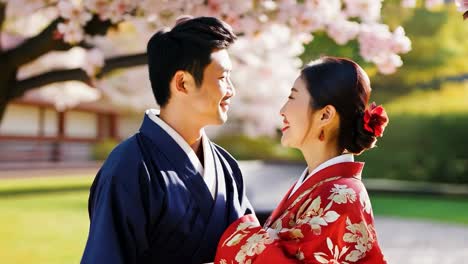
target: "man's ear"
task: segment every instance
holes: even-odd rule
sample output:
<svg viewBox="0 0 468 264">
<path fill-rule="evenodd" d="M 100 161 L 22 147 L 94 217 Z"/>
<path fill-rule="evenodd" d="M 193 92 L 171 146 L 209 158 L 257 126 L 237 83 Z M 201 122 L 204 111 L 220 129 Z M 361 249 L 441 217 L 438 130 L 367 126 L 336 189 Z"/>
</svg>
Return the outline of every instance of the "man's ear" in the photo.
<svg viewBox="0 0 468 264">
<path fill-rule="evenodd" d="M 187 81 L 186 73 L 184 71 L 178 70 L 174 75 L 173 79 L 175 90 L 178 92 L 187 93 L 186 83 Z"/>
</svg>

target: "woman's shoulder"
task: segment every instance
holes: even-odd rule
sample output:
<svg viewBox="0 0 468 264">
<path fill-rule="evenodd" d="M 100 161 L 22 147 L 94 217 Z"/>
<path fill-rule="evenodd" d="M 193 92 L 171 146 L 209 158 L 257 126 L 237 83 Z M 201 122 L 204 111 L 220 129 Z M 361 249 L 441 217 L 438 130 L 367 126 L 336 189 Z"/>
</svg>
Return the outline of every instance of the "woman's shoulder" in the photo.
<svg viewBox="0 0 468 264">
<path fill-rule="evenodd" d="M 316 188 L 314 188 L 315 192 L 328 192 L 332 190 L 334 191 L 343 190 L 348 190 L 352 189 L 354 191 L 358 191 L 360 192 L 364 190 L 365 192 L 365 187 L 360 178 L 356 177 L 343 177 L 338 175 L 336 176 L 329 177 L 321 181 L 316 184 Z M 311 193 L 312 196 L 315 193 Z"/>
<path fill-rule="evenodd" d="M 323 204 L 338 209 L 336 210 L 355 211 L 365 211 L 371 215 L 371 207 L 369 197 L 365 186 L 359 178 L 351 177 L 338 177 L 332 177 L 325 179 L 318 183 L 316 187 L 308 193 L 308 197 L 312 202 L 318 198 Z"/>
</svg>

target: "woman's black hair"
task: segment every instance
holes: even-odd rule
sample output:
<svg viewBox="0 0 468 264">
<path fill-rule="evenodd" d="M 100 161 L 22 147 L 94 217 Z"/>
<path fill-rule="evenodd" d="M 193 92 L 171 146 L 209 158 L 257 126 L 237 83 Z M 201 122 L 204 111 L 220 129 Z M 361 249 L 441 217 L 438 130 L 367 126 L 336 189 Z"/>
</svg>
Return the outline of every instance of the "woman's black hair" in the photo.
<svg viewBox="0 0 468 264">
<path fill-rule="evenodd" d="M 340 117 L 340 123 L 338 137 L 338 143 L 340 150 L 356 154 L 361 154 L 364 150 L 374 147 L 377 138 L 371 133 L 364 129 L 363 120 L 364 112 L 368 103 L 371 91 L 370 83 L 368 77 L 359 65 L 349 59 L 332 57 L 324 57 L 313 62 L 302 69 L 301 74 L 302 79 L 304 80 L 312 98 L 312 109 L 320 109 L 328 105 L 334 106 Z"/>
</svg>

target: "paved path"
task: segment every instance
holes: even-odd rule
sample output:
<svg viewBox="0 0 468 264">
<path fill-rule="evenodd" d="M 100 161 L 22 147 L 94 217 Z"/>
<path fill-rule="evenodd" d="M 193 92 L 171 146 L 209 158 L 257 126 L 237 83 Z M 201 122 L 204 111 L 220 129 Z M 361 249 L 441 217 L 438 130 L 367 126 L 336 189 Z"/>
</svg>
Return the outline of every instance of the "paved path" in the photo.
<svg viewBox="0 0 468 264">
<path fill-rule="evenodd" d="M 379 242 L 389 264 L 468 264 L 468 227 L 464 226 L 450 225 L 428 222 L 414 220 L 385 218 L 376 218 L 376 227 L 379 238 Z"/>
</svg>

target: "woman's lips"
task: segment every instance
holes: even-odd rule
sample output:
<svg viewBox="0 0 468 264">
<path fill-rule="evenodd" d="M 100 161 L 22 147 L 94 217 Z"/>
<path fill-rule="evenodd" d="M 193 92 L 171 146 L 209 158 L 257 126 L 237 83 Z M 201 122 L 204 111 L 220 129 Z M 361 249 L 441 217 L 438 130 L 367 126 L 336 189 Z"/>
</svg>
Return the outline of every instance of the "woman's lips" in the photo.
<svg viewBox="0 0 468 264">
<path fill-rule="evenodd" d="M 285 117 L 284 116 L 283 123 L 283 128 L 281 129 L 283 133 L 284 132 L 288 129 L 289 129 L 290 125 L 289 127 L 289 122 L 287 121 Z"/>
</svg>

